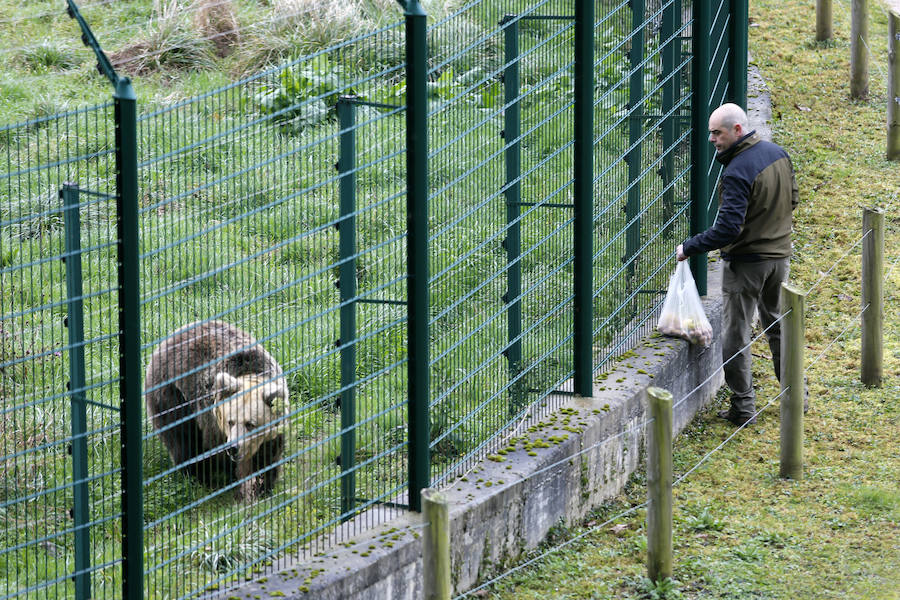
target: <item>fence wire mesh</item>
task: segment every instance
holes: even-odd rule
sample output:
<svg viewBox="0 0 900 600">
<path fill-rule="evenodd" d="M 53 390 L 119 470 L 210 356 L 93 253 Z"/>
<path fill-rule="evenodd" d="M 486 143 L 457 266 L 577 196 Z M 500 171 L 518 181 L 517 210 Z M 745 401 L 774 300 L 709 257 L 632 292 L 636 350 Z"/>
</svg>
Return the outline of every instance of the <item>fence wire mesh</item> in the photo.
<svg viewBox="0 0 900 600">
<path fill-rule="evenodd" d="M 116 580 L 122 553 L 115 532 L 120 529 L 119 424 L 119 393 L 115 258 L 115 171 L 112 106 L 103 105 L 0 128 L 0 403 L 0 495 L 0 536 L 0 596 L 71 597 L 90 590 L 89 580 Z M 93 598 L 115 597 L 115 593 L 95 586 Z"/>
<path fill-rule="evenodd" d="M 573 286 L 576 24 L 572 0 L 518 0 L 501 4 L 478 1 L 435 7 L 427 26 L 428 57 L 408 55 L 406 26 L 396 8 L 374 30 L 217 90 L 173 103 L 138 101 L 138 231 L 141 332 L 140 361 L 146 407 L 142 440 L 120 437 L 115 122 L 111 104 L 0 129 L 0 398 L 3 404 L 1 597 L 119 597 L 125 561 L 141 561 L 145 597 L 194 597 L 236 587 L 247 578 L 315 555 L 373 525 L 387 521 L 410 504 L 410 361 L 408 276 L 407 108 L 409 63 L 427 60 L 428 425 L 429 479 L 438 486 L 495 450 L 520 421 L 549 412 L 572 387 L 575 297 Z M 691 200 L 691 14 L 679 1 L 599 1 L 594 4 L 592 146 L 592 377 L 650 328 L 669 275 L 673 247 L 688 235 Z M 141 451 L 143 555 L 122 556 L 122 447 Z M 728 97 L 728 36 L 717 41 L 710 105 Z M 729 29 L 726 2 L 713 27 Z M 696 166 L 715 177 L 712 163 Z"/>
<path fill-rule="evenodd" d="M 433 473 L 440 478 L 478 457 L 528 406 L 550 391 L 572 366 L 564 356 L 571 351 L 572 136 L 571 131 L 572 105 L 573 21 L 570 7 L 558 2 L 516 3 L 495 6 L 476 2 L 438 23 L 430 30 L 433 38 L 455 40 L 452 45 L 432 43 L 445 51 L 432 57 L 432 80 L 451 82 L 440 101 L 431 105 L 433 190 L 430 201 L 434 224 L 430 238 L 431 257 L 432 328 L 436 333 L 432 354 Z"/>
<path fill-rule="evenodd" d="M 188 595 L 212 585 L 229 586 L 288 555 L 321 550 L 322 536 L 359 511 L 378 502 L 378 519 L 388 519 L 404 485 L 405 277 L 404 121 L 392 91 L 402 55 L 392 52 L 402 30 L 396 23 L 351 43 L 298 60 L 227 88 L 141 117 L 143 203 L 141 212 L 144 339 L 147 356 L 182 326 L 197 323 L 183 343 L 210 345 L 201 358 L 179 355 L 174 370 L 156 378 L 148 369 L 148 408 L 157 401 L 155 428 L 148 426 L 145 441 L 146 584 L 150 595 Z M 168 393 L 210 396 L 182 415 L 167 421 L 164 411 L 174 409 Z M 236 377 L 243 394 L 238 401 L 219 394 L 217 377 L 224 372 Z M 225 434 L 207 441 L 205 429 L 223 422 Z M 164 364 L 172 349 L 160 351 L 151 367 Z"/>
<path fill-rule="evenodd" d="M 649 333 L 654 324 L 649 317 L 666 287 L 674 245 L 688 236 L 688 216 L 691 206 L 689 174 L 690 168 L 690 49 L 684 41 L 691 22 L 682 18 L 681 2 L 648 3 L 632 2 L 619 4 L 598 20 L 597 31 L 604 32 L 604 43 L 598 46 L 596 71 L 598 75 L 597 110 L 598 132 L 595 136 L 596 228 L 599 234 L 595 248 L 595 344 L 600 350 L 598 366 L 623 352 L 636 336 Z"/>
</svg>

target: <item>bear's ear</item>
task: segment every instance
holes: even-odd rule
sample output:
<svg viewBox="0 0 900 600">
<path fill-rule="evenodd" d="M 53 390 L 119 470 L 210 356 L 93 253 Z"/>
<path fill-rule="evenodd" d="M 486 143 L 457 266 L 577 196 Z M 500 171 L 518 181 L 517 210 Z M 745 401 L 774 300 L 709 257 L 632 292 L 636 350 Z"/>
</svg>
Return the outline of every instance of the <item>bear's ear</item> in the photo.
<svg viewBox="0 0 900 600">
<path fill-rule="evenodd" d="M 241 390 L 241 386 L 239 380 L 226 372 L 223 371 L 216 374 L 215 383 L 215 389 L 227 395 L 231 395 Z"/>
<path fill-rule="evenodd" d="M 263 401 L 271 408 L 276 399 L 282 398 L 286 398 L 286 391 L 283 385 L 280 381 L 278 380 L 265 384 L 262 391 Z"/>
</svg>

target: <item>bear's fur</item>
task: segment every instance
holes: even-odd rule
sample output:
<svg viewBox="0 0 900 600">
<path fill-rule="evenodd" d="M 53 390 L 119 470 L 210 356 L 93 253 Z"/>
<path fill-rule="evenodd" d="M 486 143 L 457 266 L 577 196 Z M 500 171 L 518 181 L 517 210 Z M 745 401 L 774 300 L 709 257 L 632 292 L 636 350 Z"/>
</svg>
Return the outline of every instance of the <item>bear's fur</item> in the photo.
<svg viewBox="0 0 900 600">
<path fill-rule="evenodd" d="M 235 491 L 239 500 L 249 501 L 271 491 L 277 478 L 284 449 L 284 436 L 279 419 L 287 404 L 288 392 L 282 369 L 270 354 L 248 333 L 222 321 L 208 321 L 189 324 L 175 332 L 155 349 L 147 366 L 145 382 L 146 406 L 153 425 L 174 463 L 208 487 L 218 487 L 240 482 Z"/>
</svg>

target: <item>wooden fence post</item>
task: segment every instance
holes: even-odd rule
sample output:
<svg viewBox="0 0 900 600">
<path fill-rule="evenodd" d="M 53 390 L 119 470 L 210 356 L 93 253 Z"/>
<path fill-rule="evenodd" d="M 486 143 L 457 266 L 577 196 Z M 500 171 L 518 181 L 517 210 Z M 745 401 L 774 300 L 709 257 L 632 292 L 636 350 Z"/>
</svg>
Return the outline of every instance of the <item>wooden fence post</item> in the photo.
<svg viewBox="0 0 900 600">
<path fill-rule="evenodd" d="M 831 40 L 833 36 L 833 29 L 832 0 L 816 0 L 816 41 L 824 41 Z"/>
<path fill-rule="evenodd" d="M 798 480 L 802 478 L 803 468 L 803 408 L 805 396 L 804 365 L 805 331 L 805 294 L 786 283 L 782 283 L 781 310 L 784 317 L 781 327 L 781 385 L 782 391 L 789 387 L 788 393 L 782 396 L 780 404 L 780 442 L 780 477 Z"/>
<path fill-rule="evenodd" d="M 426 600 L 449 600 L 451 595 L 450 546 L 449 509 L 446 497 L 439 491 L 430 488 L 422 490 L 423 516 L 426 524 L 423 543 L 424 596 Z"/>
<path fill-rule="evenodd" d="M 850 69 L 850 94 L 852 99 L 867 99 L 869 86 L 868 69 L 868 23 L 867 0 L 851 0 L 851 46 Z"/>
<path fill-rule="evenodd" d="M 889 17 L 889 48 L 888 61 L 889 65 L 887 78 L 888 92 L 887 120 L 888 130 L 886 156 L 888 160 L 896 161 L 900 160 L 900 14 L 890 10 Z"/>
<path fill-rule="evenodd" d="M 865 208 L 863 217 L 862 284 L 861 365 L 861 382 L 868 387 L 881 387 L 883 372 L 883 321 L 884 309 L 883 286 L 884 218 L 884 212 L 879 209 Z"/>
<path fill-rule="evenodd" d="M 672 507 L 673 469 L 672 448 L 673 396 L 667 390 L 655 387 L 648 387 L 645 391 L 652 421 L 648 437 L 648 462 L 647 467 L 648 489 L 647 538 L 647 560 L 648 576 L 654 583 L 671 577 L 673 572 Z"/>
</svg>

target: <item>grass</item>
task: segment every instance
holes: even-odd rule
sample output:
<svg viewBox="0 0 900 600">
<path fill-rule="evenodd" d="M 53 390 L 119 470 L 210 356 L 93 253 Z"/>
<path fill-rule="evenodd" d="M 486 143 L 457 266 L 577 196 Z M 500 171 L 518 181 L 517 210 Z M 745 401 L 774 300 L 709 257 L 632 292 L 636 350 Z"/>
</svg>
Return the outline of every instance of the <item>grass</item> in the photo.
<svg viewBox="0 0 900 600">
<path fill-rule="evenodd" d="M 314 52 L 403 19 L 399 7 L 390 0 L 367 0 L 350 4 L 313 2 L 308 0 L 274 0 L 266 3 L 247 0 L 203 0 L 196 2 L 165 0 L 115 3 L 77 3 L 100 44 L 120 73 L 133 77 L 139 99 L 186 98 L 291 59 Z M 67 16 L 64 4 L 43 0 L 26 4 L 3 0 L 0 5 L 5 17 L 0 20 L 0 33 L 4 41 L 0 54 L 0 67 L 5 75 L 0 96 L 0 123 L 18 122 L 36 116 L 39 105 L 31 88 L 39 87 L 62 108 L 63 103 L 79 105 L 107 100 L 112 91 L 107 81 L 96 71 L 94 53 L 80 43 L 81 33 L 75 21 Z"/>
<path fill-rule="evenodd" d="M 900 222 L 898 218 L 900 175 L 896 164 L 885 161 L 886 21 L 880 3 L 870 3 L 870 98 L 858 102 L 849 98 L 849 2 L 834 3 L 835 39 L 827 44 L 814 42 L 814 6 L 797 1 L 754 0 L 751 4 L 750 52 L 769 88 L 773 102 L 773 139 L 789 150 L 798 174 L 802 202 L 795 215 L 791 281 L 807 292 L 806 360 L 811 409 L 805 419 L 804 478 L 796 482 L 778 478 L 779 419 L 777 402 L 762 413 L 758 423 L 745 429 L 674 489 L 674 579 L 678 584 L 654 584 L 646 580 L 645 512 L 617 520 L 613 525 L 589 531 L 628 507 L 646 501 L 643 475 L 637 474 L 624 494 L 569 532 L 585 537 L 541 560 L 538 566 L 512 574 L 479 596 L 498 599 L 701 598 L 829 599 L 860 598 L 887 600 L 900 598 L 897 562 L 900 551 L 900 448 L 896 439 L 900 414 L 896 400 L 900 387 L 900 316 L 895 309 L 900 287 Z M 884 379 L 882 388 L 865 388 L 859 381 L 860 247 L 862 206 L 886 209 L 885 266 Z M 727 401 L 724 394 L 675 441 L 676 479 L 727 438 L 734 428 L 713 416 Z M 754 345 L 754 371 L 761 404 L 778 394 L 763 340 Z M 543 552 L 563 540 L 550 540 Z"/>
</svg>

